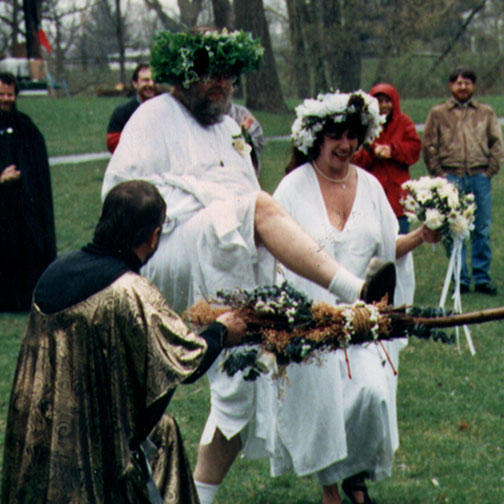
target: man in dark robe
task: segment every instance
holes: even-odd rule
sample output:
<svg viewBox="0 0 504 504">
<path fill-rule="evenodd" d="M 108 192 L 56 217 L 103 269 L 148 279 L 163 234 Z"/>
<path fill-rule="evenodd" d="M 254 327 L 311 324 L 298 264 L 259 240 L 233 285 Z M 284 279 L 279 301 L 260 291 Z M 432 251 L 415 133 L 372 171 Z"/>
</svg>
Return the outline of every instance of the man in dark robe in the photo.
<svg viewBox="0 0 504 504">
<path fill-rule="evenodd" d="M 106 141 L 107 148 L 112 154 L 115 150 L 120 140 L 121 133 L 130 117 L 141 104 L 153 97 L 157 94 L 158 90 L 157 86 L 152 77 L 152 72 L 149 65 L 144 63 L 139 63 L 132 74 L 131 83 L 136 95 L 128 101 L 116 107 L 113 112 L 107 128 Z"/>
<path fill-rule="evenodd" d="M 8 73 L 0 73 L 0 233 L 2 246 L 0 248 L 0 311 L 6 312 L 29 311 L 33 289 L 41 274 L 56 256 L 56 244 L 50 176 L 48 160 L 44 138 L 29 117 L 16 109 L 17 86 L 14 76 Z"/>
<path fill-rule="evenodd" d="M 130 503 L 199 504 L 175 420 L 164 412 L 177 384 L 194 380 L 203 375 L 225 345 L 239 343 L 246 324 L 233 312 L 226 312 L 199 335 L 192 333 L 166 303 L 159 291 L 137 272 L 157 249 L 166 206 L 157 189 L 147 182 L 131 181 L 116 186 L 107 196 L 93 242 L 81 250 L 60 257 L 44 272 L 35 289 L 32 308 L 19 357 L 10 402 L 4 452 L 2 503 Z"/>
</svg>

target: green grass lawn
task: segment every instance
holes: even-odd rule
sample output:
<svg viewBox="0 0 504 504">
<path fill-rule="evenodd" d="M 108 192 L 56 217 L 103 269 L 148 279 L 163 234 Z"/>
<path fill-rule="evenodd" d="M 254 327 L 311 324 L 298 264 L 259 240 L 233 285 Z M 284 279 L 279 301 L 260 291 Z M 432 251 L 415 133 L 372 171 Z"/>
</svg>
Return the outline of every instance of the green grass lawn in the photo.
<svg viewBox="0 0 504 504">
<path fill-rule="evenodd" d="M 391 478 L 371 485 L 371 492 L 380 504 L 417 504 L 440 503 L 467 504 L 504 504 L 504 322 L 493 322 L 473 327 L 473 336 L 477 350 L 476 356 L 471 357 L 464 343 L 460 355 L 455 347 L 427 342 L 414 341 L 402 352 L 398 397 L 398 408 L 401 443 Z M 120 101 L 116 99 L 77 99 L 23 98 L 20 108 L 31 115 L 44 132 L 51 155 L 103 150 L 106 125 L 110 111 Z M 59 253 L 74 249 L 89 241 L 100 210 L 100 188 L 106 162 L 54 166 L 52 172 L 58 246 Z M 217 504 L 316 504 L 320 502 L 320 491 L 314 480 L 287 475 L 271 479 L 266 461 L 246 461 L 240 459 L 235 463 L 218 495 Z M 207 380 L 203 379 L 193 385 L 179 387 L 168 409 L 179 421 L 191 462 L 195 463 L 197 443 L 209 406 Z M 491 273 L 499 290 L 498 297 L 490 298 L 472 293 L 463 297 L 464 311 L 504 305 L 504 175 L 494 178 L 492 239 L 494 256 Z M 26 315 L 0 314 L 0 428 L 3 442 L 9 394 Z M 442 246 L 423 246 L 415 252 L 417 284 L 416 303 L 426 306 L 436 306 L 439 299 L 447 263 Z M 281 177 L 290 153 L 288 142 L 271 142 L 265 147 L 261 184 L 271 192 Z M 258 114 L 268 134 L 285 134 L 290 126 L 291 117 Z M 419 116 L 433 104 L 431 100 L 406 101 L 403 109 L 412 114 L 415 109 Z M 421 162 L 412 169 L 415 177 L 426 173 Z"/>
<path fill-rule="evenodd" d="M 105 139 L 107 126 L 112 112 L 115 107 L 126 100 L 125 98 L 83 97 L 61 98 L 57 99 L 50 97 L 23 97 L 18 99 L 18 105 L 20 110 L 30 115 L 45 136 L 48 150 L 50 156 L 66 155 L 70 154 L 106 151 Z M 294 109 L 300 100 L 288 99 L 287 103 L 292 112 L 285 114 L 273 114 L 261 111 L 252 111 L 263 127 L 265 136 L 270 137 L 288 135 L 295 116 Z M 404 112 L 408 114 L 416 124 L 424 123 L 429 109 L 434 105 L 442 101 L 446 98 L 413 99 L 403 100 L 401 105 Z M 504 97 L 496 96 L 481 97 L 482 101 L 491 105 L 500 117 L 504 117 Z"/>
</svg>

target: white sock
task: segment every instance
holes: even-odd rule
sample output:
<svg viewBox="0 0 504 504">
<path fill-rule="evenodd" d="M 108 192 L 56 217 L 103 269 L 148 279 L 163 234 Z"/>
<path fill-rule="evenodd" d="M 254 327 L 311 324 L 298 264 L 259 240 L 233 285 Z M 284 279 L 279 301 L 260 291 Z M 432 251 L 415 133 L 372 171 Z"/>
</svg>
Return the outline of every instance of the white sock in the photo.
<svg viewBox="0 0 504 504">
<path fill-rule="evenodd" d="M 341 301 L 347 303 L 352 303 L 359 298 L 365 281 L 359 278 L 345 268 L 340 266 L 333 277 L 328 288 L 329 291 L 333 294 Z"/>
<path fill-rule="evenodd" d="M 201 504 L 212 504 L 220 484 L 210 484 L 202 482 L 195 480 L 195 484 L 198 496 Z"/>
</svg>

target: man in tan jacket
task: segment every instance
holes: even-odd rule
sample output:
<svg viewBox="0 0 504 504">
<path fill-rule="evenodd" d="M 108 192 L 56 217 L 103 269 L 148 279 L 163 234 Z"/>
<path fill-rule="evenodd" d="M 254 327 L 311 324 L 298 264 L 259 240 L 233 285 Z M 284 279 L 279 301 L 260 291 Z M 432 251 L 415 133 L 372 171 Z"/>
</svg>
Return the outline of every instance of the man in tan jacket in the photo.
<svg viewBox="0 0 504 504">
<path fill-rule="evenodd" d="M 449 86 L 452 96 L 449 100 L 432 108 L 428 115 L 424 132 L 423 155 L 427 169 L 432 176 L 444 176 L 458 186 L 459 190 L 473 193 L 477 207 L 475 218 L 475 228 L 471 236 L 471 259 L 472 277 L 476 292 L 495 296 L 498 290 L 491 282 L 489 271 L 492 256 L 490 245 L 491 205 L 491 177 L 497 173 L 504 158 L 502 131 L 496 115 L 490 106 L 478 102 L 472 99 L 476 85 L 476 74 L 470 68 L 458 67 L 449 76 Z M 469 292 L 471 281 L 466 262 L 466 250 L 464 244 L 461 280 L 461 293 Z"/>
</svg>

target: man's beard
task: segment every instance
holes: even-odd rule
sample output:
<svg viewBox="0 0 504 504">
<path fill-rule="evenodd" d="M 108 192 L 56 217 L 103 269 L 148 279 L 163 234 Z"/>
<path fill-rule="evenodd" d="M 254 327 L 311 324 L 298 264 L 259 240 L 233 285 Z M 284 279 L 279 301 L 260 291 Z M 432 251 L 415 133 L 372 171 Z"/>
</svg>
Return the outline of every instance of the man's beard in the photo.
<svg viewBox="0 0 504 504">
<path fill-rule="evenodd" d="M 147 100 L 155 96 L 156 95 L 155 88 L 153 87 L 144 87 L 146 88 L 141 88 L 137 93 L 140 98 L 142 102 Z"/>
<path fill-rule="evenodd" d="M 207 126 L 215 124 L 221 121 L 224 115 L 230 107 L 231 91 L 224 90 L 222 98 L 215 102 L 211 101 L 206 97 L 199 96 L 191 89 L 184 89 L 183 87 L 182 92 L 184 102 L 187 107 L 192 113 L 198 122 L 203 126 Z"/>
<path fill-rule="evenodd" d="M 9 106 L 7 106 L 0 108 L 0 113 L 4 115 L 5 116 L 11 116 L 17 110 L 16 106 L 16 102 L 12 102 Z"/>
</svg>

